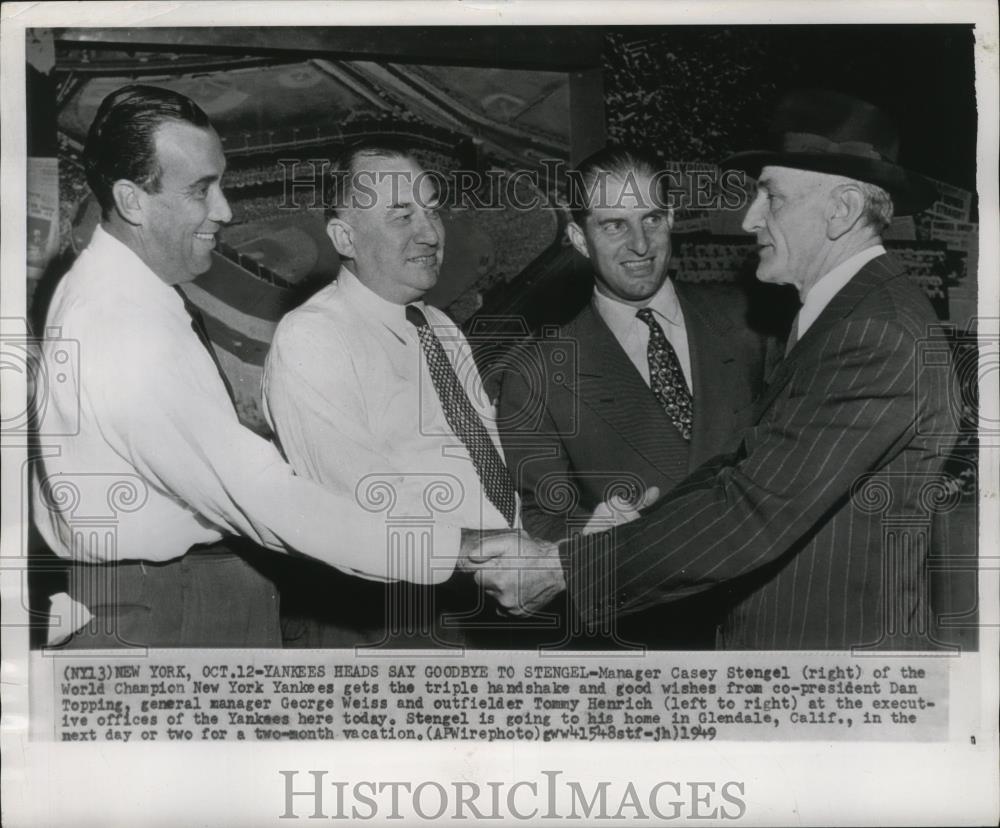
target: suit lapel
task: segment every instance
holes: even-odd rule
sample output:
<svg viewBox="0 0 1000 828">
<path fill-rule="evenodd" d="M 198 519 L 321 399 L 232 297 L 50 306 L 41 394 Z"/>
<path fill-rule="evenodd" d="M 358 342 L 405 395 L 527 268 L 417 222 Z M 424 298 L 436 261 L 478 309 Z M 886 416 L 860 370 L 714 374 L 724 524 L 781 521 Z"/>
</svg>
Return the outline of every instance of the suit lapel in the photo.
<svg viewBox="0 0 1000 828">
<path fill-rule="evenodd" d="M 692 470 L 716 453 L 715 448 L 725 438 L 720 429 L 726 434 L 731 430 L 733 405 L 731 392 L 737 382 L 733 373 L 739 366 L 737 355 L 732 352 L 731 320 L 708 307 L 703 295 L 689 284 L 675 282 L 675 289 L 682 309 L 690 353 L 694 406 L 694 415 L 689 466 Z"/>
<path fill-rule="evenodd" d="M 619 441 L 656 468 L 667 468 L 671 461 L 668 443 L 663 437 L 665 429 L 676 429 L 636 368 L 629 359 L 614 336 L 592 306 L 588 306 L 565 331 L 578 342 L 579 369 L 575 391 L 581 404 L 586 405 L 607 427 L 604 437 Z"/>
<path fill-rule="evenodd" d="M 778 366 L 770 379 L 764 392 L 755 405 L 753 422 L 757 423 L 792 377 L 799 362 L 815 353 L 824 341 L 829 330 L 852 313 L 861 301 L 884 282 L 901 274 L 902 269 L 897 261 L 889 255 L 882 255 L 868 262 L 831 300 L 815 321 Z"/>
</svg>

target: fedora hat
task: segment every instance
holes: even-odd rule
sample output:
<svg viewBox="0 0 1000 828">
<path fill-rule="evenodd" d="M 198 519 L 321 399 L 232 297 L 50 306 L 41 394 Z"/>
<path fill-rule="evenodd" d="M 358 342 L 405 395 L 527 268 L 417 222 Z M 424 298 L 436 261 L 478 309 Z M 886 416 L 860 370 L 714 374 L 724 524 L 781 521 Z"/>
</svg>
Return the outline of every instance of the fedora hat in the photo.
<svg viewBox="0 0 1000 828">
<path fill-rule="evenodd" d="M 887 115 L 872 104 L 844 94 L 823 90 L 793 91 L 779 103 L 771 124 L 769 149 L 737 153 L 721 162 L 722 169 L 741 169 L 756 178 L 764 166 L 781 166 L 839 175 L 880 186 L 891 195 L 896 215 L 906 215 L 918 212 L 933 203 L 938 194 L 933 184 L 921 175 L 907 170 L 897 164 L 899 142 L 896 127 Z"/>
</svg>

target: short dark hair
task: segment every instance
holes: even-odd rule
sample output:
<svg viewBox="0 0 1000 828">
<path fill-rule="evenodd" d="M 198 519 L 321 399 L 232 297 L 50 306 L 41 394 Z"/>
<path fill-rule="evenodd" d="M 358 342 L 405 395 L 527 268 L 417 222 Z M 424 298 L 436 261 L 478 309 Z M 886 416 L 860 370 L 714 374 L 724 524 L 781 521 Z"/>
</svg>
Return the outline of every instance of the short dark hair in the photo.
<svg viewBox="0 0 1000 828">
<path fill-rule="evenodd" d="M 652 150 L 641 146 L 608 145 L 581 161 L 570 173 L 568 186 L 569 204 L 574 221 L 582 225 L 589 213 L 589 198 L 594 191 L 594 184 L 601 175 L 612 175 L 618 177 L 625 177 L 631 172 L 644 174 L 654 178 L 662 169 L 663 165 Z M 665 197 L 665 193 L 660 193 L 661 197 Z"/>
<path fill-rule="evenodd" d="M 208 116 L 195 102 L 183 95 L 170 90 L 146 85 L 132 84 L 120 88 L 106 96 L 100 105 L 87 137 L 83 157 L 87 181 L 101 207 L 103 216 L 108 217 L 114 209 L 113 183 L 122 179 L 133 181 L 149 193 L 159 192 L 161 171 L 156 154 L 155 135 L 157 128 L 165 122 L 181 122 L 205 129 L 212 128 Z"/>
<path fill-rule="evenodd" d="M 404 143 L 389 139 L 366 139 L 354 143 L 348 146 L 335 157 L 330 168 L 333 196 L 325 206 L 325 216 L 327 221 L 338 216 L 340 211 L 347 207 L 354 191 L 353 180 L 359 171 L 361 161 L 368 158 L 405 159 L 418 163 L 413 149 Z"/>
</svg>

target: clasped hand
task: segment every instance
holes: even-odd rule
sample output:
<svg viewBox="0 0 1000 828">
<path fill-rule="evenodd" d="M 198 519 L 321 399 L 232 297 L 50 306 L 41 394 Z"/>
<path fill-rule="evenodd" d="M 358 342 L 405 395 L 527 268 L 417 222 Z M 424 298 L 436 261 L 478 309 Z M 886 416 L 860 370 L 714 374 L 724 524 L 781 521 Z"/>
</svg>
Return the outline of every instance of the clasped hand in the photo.
<svg viewBox="0 0 1000 828">
<path fill-rule="evenodd" d="M 536 612 L 566 588 L 565 581 L 557 544 L 534 539 L 521 529 L 495 532 L 463 532 L 462 551 L 458 566 L 460 570 L 472 573 L 475 581 L 484 592 L 494 598 L 500 609 L 511 615 L 522 616 Z"/>
<path fill-rule="evenodd" d="M 476 583 L 497 602 L 499 608 L 512 616 L 524 616 L 537 612 L 567 587 L 558 544 L 533 538 L 522 530 L 500 530 L 496 531 L 466 531 L 463 536 L 459 569 L 473 574 Z M 659 490 L 652 486 L 637 504 L 618 498 L 611 498 L 598 506 L 582 530 L 583 534 L 598 532 L 637 519 L 641 509 L 653 503 L 659 496 Z"/>
</svg>

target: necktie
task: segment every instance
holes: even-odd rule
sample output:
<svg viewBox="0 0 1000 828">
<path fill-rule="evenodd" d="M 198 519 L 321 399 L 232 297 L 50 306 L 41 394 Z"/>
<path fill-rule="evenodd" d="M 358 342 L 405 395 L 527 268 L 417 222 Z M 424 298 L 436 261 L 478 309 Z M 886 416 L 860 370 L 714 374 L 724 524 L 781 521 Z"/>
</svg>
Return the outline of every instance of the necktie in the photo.
<svg viewBox="0 0 1000 828">
<path fill-rule="evenodd" d="M 651 389 L 685 440 L 691 440 L 693 417 L 693 399 L 686 382 L 677 356 L 650 308 L 642 308 L 637 312 L 636 316 L 649 327 L 650 333 L 647 353 L 649 364 Z"/>
<path fill-rule="evenodd" d="M 469 400 L 440 342 L 431 329 L 422 311 L 415 306 L 406 306 L 406 319 L 416 327 L 435 390 L 441 403 L 448 424 L 467 449 L 487 497 L 513 527 L 516 517 L 516 496 L 508 470 L 475 409 Z"/>
<path fill-rule="evenodd" d="M 191 327 L 201 343 L 208 352 L 217 370 L 231 401 L 235 402 L 234 392 L 229 381 L 222 368 L 207 332 L 201 312 L 188 298 L 178 285 L 174 285 L 175 289 L 183 301 L 185 310 L 191 318 Z"/>
</svg>

